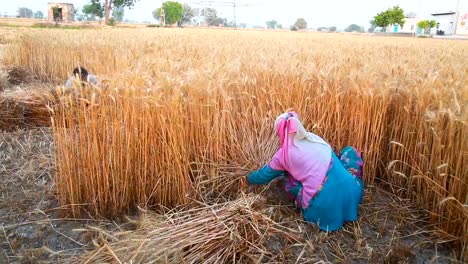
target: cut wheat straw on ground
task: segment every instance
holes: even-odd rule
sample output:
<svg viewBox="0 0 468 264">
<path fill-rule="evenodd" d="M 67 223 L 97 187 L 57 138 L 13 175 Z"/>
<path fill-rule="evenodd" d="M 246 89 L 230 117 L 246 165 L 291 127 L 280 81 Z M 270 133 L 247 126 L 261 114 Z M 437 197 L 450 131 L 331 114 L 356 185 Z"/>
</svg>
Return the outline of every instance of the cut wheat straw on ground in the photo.
<svg viewBox="0 0 468 264">
<path fill-rule="evenodd" d="M 149 213 L 142 216 L 136 231 L 115 233 L 106 239 L 113 241 L 108 244 L 105 240 L 103 245 L 81 257 L 77 262 L 96 263 L 110 262 L 131 263 L 174 263 L 178 262 L 187 263 L 248 263 L 268 257 L 268 252 L 264 249 L 263 244 L 268 237 L 274 235 L 290 240 L 295 241 L 293 232 L 282 227 L 267 217 L 252 208 L 257 198 L 250 196 L 230 202 L 209 206 L 205 205 L 201 208 L 161 215 Z"/>
<path fill-rule="evenodd" d="M 56 96 L 54 88 L 46 87 L 35 86 L 31 87 L 26 87 L 22 89 L 16 89 L 0 93 L 0 130 L 6 131 L 21 128 L 26 128 L 46 126 L 50 126 L 51 124 L 50 107 L 56 103 L 58 98 Z"/>
</svg>

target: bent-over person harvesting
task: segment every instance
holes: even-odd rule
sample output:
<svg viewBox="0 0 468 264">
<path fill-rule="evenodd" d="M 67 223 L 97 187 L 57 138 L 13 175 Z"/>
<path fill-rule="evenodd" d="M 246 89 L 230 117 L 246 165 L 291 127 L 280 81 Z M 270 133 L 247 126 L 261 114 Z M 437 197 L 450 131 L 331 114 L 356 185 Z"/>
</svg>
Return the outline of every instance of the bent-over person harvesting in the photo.
<svg viewBox="0 0 468 264">
<path fill-rule="evenodd" d="M 356 221 L 358 217 L 358 207 L 362 199 L 364 186 L 362 181 L 363 165 L 363 160 L 360 153 L 354 148 L 349 146 L 344 148 L 338 157 L 333 151 L 330 145 L 320 137 L 307 131 L 300 121 L 298 115 L 294 112 L 287 112 L 277 117 L 274 127 L 280 141 L 280 147 L 269 163 L 262 168 L 247 175 L 248 184 L 266 184 L 278 177 L 284 176 L 285 188 L 291 198 L 300 209 L 306 221 L 316 223 L 322 231 L 334 231 L 340 229 L 346 221 Z"/>
<path fill-rule="evenodd" d="M 69 79 L 66 82 L 65 86 L 68 87 L 72 87 L 74 82 L 79 81 L 81 82 L 82 86 L 84 86 L 87 84 L 97 86 L 98 84 L 97 76 L 89 74 L 88 70 L 86 68 L 82 67 L 76 67 L 73 71 L 73 76 Z"/>
</svg>

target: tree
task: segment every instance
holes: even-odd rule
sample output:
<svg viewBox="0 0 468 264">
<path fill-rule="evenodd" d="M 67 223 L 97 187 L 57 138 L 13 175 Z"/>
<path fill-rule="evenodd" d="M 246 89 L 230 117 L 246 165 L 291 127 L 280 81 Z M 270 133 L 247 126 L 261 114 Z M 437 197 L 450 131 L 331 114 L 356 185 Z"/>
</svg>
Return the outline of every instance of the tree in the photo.
<svg viewBox="0 0 468 264">
<path fill-rule="evenodd" d="M 277 22 L 276 20 L 272 20 L 270 21 L 266 21 L 267 28 L 270 29 L 274 29 L 276 28 L 278 23 Z"/>
<path fill-rule="evenodd" d="M 98 0 L 93 0 L 88 4 L 83 6 L 82 11 L 83 14 L 85 19 L 88 20 L 95 20 L 96 16 L 97 17 L 101 20 L 104 16 L 104 9 Z"/>
<path fill-rule="evenodd" d="M 124 7 L 115 7 L 112 13 L 112 17 L 115 21 L 122 22 L 124 19 Z"/>
<path fill-rule="evenodd" d="M 330 27 L 327 29 L 331 32 L 336 32 L 337 28 L 336 26 L 331 26 L 333 27 Z"/>
<path fill-rule="evenodd" d="M 152 12 L 153 18 L 158 21 L 160 20 L 161 16 L 161 8 L 158 8 Z"/>
<path fill-rule="evenodd" d="M 372 21 L 369 21 L 370 27 L 368 30 L 369 33 L 373 33 L 375 31 L 376 25 L 373 23 L 375 23 L 374 20 L 370 20 Z"/>
<path fill-rule="evenodd" d="M 379 27 L 386 28 L 389 24 L 388 20 L 387 15 L 385 12 L 381 12 L 377 14 L 372 21 L 372 23 L 375 27 Z"/>
<path fill-rule="evenodd" d="M 131 8 L 138 0 L 106 0 L 104 1 L 105 17 L 105 21 L 106 23 L 109 21 L 111 10 L 113 10 L 115 8 L 122 8 L 127 7 Z M 123 15 L 122 13 L 122 17 L 123 19 Z"/>
<path fill-rule="evenodd" d="M 283 28 L 282 24 L 277 24 L 277 26 L 275 26 L 279 29 L 282 29 Z"/>
<path fill-rule="evenodd" d="M 123 7 L 127 7 L 131 8 L 138 0 L 91 0 L 90 4 L 97 3 L 101 6 L 104 12 L 105 16 L 105 21 L 106 25 L 108 23 L 110 18 L 111 18 L 111 11 L 115 8 Z"/>
<path fill-rule="evenodd" d="M 32 18 L 33 16 L 33 11 L 31 9 L 24 7 L 20 7 L 18 10 L 18 17 L 25 18 Z"/>
<path fill-rule="evenodd" d="M 307 27 L 307 23 L 305 19 L 303 18 L 298 18 L 294 24 L 294 26 L 298 29 L 306 29 Z"/>
<path fill-rule="evenodd" d="M 193 8 L 189 5 L 185 3 L 183 5 L 183 10 L 181 18 L 179 22 L 180 22 L 180 25 L 192 23 L 194 17 L 198 16 L 199 11 L 197 8 Z"/>
<path fill-rule="evenodd" d="M 80 12 L 80 8 L 78 7 L 74 7 L 74 16 L 75 20 L 79 21 L 83 21 L 84 19 L 83 13 L 82 15 Z"/>
<path fill-rule="evenodd" d="M 182 17 L 183 11 L 183 7 L 180 3 L 176 2 L 168 1 L 169 2 L 164 2 L 163 6 L 165 13 L 165 20 L 167 24 L 173 24 L 178 22 Z"/>
<path fill-rule="evenodd" d="M 345 32 L 364 32 L 364 29 L 360 26 L 356 24 L 352 24 L 348 26 L 345 30 Z"/>
<path fill-rule="evenodd" d="M 81 9 L 78 7 L 74 7 L 74 19 L 78 21 L 83 21 L 85 19 L 83 14 L 79 12 L 81 12 Z"/>
<path fill-rule="evenodd" d="M 224 21 L 223 26 L 226 27 L 231 28 L 235 28 L 235 24 L 234 21 L 232 21 L 228 22 L 227 19 L 223 19 Z"/>
<path fill-rule="evenodd" d="M 213 8 L 203 8 L 201 12 L 201 16 L 203 16 L 205 20 L 206 23 L 210 26 L 218 26 L 220 21 L 219 22 L 219 18 L 217 16 L 217 10 Z"/>
<path fill-rule="evenodd" d="M 329 29 L 325 27 L 319 27 L 318 26 L 317 31 L 328 31 Z"/>
<path fill-rule="evenodd" d="M 423 34 L 425 34 L 426 29 L 428 26 L 428 20 L 422 20 L 417 23 L 418 28 L 421 28 L 423 30 Z"/>
<path fill-rule="evenodd" d="M 38 19 L 42 19 L 44 16 L 43 12 L 42 11 L 38 11 L 34 13 L 34 18 Z"/>
<path fill-rule="evenodd" d="M 163 7 L 165 18 L 165 24 L 171 25 L 177 23 L 182 17 L 183 11 L 183 7 L 180 3 L 176 2 L 168 1 L 169 2 L 164 2 Z M 154 11 L 153 12 L 153 17 L 157 20 L 159 20 L 161 15 L 161 8 L 159 8 Z"/>
<path fill-rule="evenodd" d="M 402 27 L 403 27 L 405 23 L 405 19 L 404 10 L 398 6 L 395 6 L 388 11 L 389 15 L 390 21 L 389 21 L 391 25 L 399 25 Z"/>
<path fill-rule="evenodd" d="M 247 28 L 247 24 L 245 23 L 240 23 L 240 26 L 238 27 L 243 28 Z"/>
<path fill-rule="evenodd" d="M 417 26 L 423 30 L 423 36 L 428 31 L 430 32 L 431 29 L 435 27 L 436 27 L 437 23 L 435 20 L 422 20 L 417 23 Z"/>
<path fill-rule="evenodd" d="M 372 24 L 377 27 L 381 27 L 384 29 L 390 25 L 397 25 L 404 26 L 405 20 L 404 10 L 398 6 L 394 6 L 394 7 L 388 9 L 388 10 L 378 13 L 374 18 Z"/>
<path fill-rule="evenodd" d="M 227 21 L 225 18 L 221 18 L 217 16 L 217 10 L 213 8 L 204 8 L 201 12 L 201 16 L 203 16 L 205 20 L 205 21 L 208 25 L 209 26 L 215 26 L 224 25 L 228 22 Z"/>
</svg>

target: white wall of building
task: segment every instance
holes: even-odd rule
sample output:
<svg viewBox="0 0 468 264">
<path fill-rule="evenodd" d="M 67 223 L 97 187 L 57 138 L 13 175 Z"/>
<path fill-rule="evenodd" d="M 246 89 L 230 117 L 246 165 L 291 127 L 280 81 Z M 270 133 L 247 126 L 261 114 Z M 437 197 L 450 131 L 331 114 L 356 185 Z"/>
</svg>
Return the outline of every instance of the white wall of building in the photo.
<svg viewBox="0 0 468 264">
<path fill-rule="evenodd" d="M 419 20 L 416 18 L 405 18 L 405 23 L 403 27 L 401 28 L 400 26 L 400 31 L 398 32 L 409 33 L 416 33 L 417 28 L 417 24 Z"/>
<path fill-rule="evenodd" d="M 405 23 L 403 27 L 402 27 L 399 25 L 391 25 L 387 27 L 387 32 L 396 33 L 416 33 L 417 29 L 417 24 L 419 20 L 416 18 L 405 18 Z"/>
<path fill-rule="evenodd" d="M 435 30 L 443 30 L 445 35 L 452 35 L 455 33 L 456 15 L 454 14 L 450 14 L 446 15 L 439 15 L 433 16 L 433 18 L 437 23 Z"/>
</svg>

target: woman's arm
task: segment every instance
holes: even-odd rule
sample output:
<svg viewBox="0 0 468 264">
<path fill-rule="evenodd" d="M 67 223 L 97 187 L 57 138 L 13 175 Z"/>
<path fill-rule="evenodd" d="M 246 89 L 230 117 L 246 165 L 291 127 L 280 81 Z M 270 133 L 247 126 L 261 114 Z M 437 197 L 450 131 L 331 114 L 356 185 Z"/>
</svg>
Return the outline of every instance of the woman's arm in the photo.
<svg viewBox="0 0 468 264">
<path fill-rule="evenodd" d="M 247 180 L 249 184 L 266 184 L 270 182 L 276 178 L 284 174 L 284 171 L 280 170 L 276 170 L 271 168 L 270 165 L 265 165 L 260 169 L 256 171 L 251 173 L 247 176 Z"/>
</svg>

